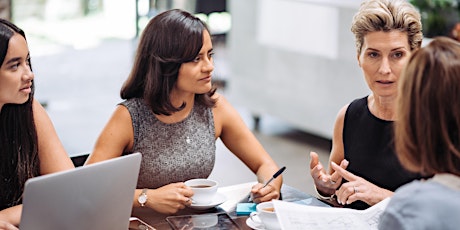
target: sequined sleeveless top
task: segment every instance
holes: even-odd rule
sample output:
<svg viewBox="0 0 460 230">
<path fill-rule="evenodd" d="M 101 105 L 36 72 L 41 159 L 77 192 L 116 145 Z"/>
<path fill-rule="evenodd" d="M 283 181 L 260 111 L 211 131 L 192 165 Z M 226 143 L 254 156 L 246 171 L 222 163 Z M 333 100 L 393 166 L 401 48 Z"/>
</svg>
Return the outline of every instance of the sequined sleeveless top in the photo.
<svg viewBox="0 0 460 230">
<path fill-rule="evenodd" d="M 156 118 L 154 114 L 143 100 L 144 99 L 134 98 L 119 103 L 127 108 L 131 116 L 133 126 L 134 136 L 133 150 L 129 153 L 139 152 L 143 155 L 137 186 L 137 188 L 157 188 L 175 182 L 182 182 L 194 178 L 207 178 L 210 174 L 214 166 L 216 146 L 215 145 L 215 130 L 212 109 L 196 103 L 188 116 L 183 120 L 179 122 L 171 124 L 164 123 Z"/>
</svg>

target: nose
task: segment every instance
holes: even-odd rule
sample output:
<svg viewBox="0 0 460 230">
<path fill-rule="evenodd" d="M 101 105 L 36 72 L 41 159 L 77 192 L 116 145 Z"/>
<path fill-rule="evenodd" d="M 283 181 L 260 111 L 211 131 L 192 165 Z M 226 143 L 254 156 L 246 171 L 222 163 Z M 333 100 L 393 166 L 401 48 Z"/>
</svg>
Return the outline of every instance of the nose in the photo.
<svg viewBox="0 0 460 230">
<path fill-rule="evenodd" d="M 214 66 L 213 59 L 211 58 L 206 58 L 206 59 L 203 65 L 202 70 L 204 72 L 212 72 L 214 70 Z"/>
<path fill-rule="evenodd" d="M 388 59 L 389 58 L 383 58 L 381 64 L 380 62 L 379 73 L 385 75 L 390 73 L 391 72 L 391 68 L 390 63 Z"/>
<path fill-rule="evenodd" d="M 27 66 L 27 69 L 26 67 L 23 75 L 23 79 L 27 81 L 32 81 L 34 78 L 34 74 L 29 66 Z"/>
</svg>

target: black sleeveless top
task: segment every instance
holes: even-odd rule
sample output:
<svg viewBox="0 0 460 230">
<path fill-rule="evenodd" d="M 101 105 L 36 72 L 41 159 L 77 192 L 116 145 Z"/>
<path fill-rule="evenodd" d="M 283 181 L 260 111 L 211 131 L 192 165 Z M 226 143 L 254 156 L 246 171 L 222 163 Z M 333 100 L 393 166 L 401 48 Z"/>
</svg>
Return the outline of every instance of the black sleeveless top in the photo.
<svg viewBox="0 0 460 230">
<path fill-rule="evenodd" d="M 395 154 L 393 138 L 393 121 L 388 121 L 377 118 L 369 110 L 366 97 L 354 100 L 348 107 L 345 116 L 343 131 L 344 157 L 349 161 L 348 171 L 363 178 L 379 187 L 394 191 L 399 187 L 415 179 L 420 179 L 420 175 L 411 173 L 403 168 Z M 357 209 L 365 209 L 369 207 L 365 202 L 357 201 L 346 207 Z"/>
</svg>

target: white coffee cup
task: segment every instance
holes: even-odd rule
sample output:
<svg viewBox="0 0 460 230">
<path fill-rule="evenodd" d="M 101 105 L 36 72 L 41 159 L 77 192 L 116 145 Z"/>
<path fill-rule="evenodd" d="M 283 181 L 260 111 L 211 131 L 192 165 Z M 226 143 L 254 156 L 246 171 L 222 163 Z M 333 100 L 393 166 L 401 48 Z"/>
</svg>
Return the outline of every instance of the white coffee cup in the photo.
<svg viewBox="0 0 460 230">
<path fill-rule="evenodd" d="M 208 179 L 192 179 L 185 182 L 185 185 L 189 187 L 193 190 L 194 194 L 191 198 L 192 199 L 192 203 L 198 205 L 203 205 L 211 203 L 217 191 L 218 186 L 218 182 Z"/>
<path fill-rule="evenodd" d="M 263 225 L 267 230 L 277 230 L 281 229 L 274 207 L 273 203 L 271 201 L 267 202 L 259 203 L 256 207 L 257 212 L 254 212 L 250 214 L 250 216 L 251 220 L 259 225 Z"/>
</svg>

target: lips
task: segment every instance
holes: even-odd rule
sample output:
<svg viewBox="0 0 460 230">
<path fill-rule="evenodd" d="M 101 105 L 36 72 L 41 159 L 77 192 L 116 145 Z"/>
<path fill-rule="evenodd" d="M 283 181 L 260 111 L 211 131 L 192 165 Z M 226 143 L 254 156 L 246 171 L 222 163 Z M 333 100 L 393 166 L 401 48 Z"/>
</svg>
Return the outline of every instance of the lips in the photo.
<svg viewBox="0 0 460 230">
<path fill-rule="evenodd" d="M 32 84 L 25 86 L 20 89 L 20 91 L 21 91 L 25 92 L 30 93 L 31 91 Z"/>
<path fill-rule="evenodd" d="M 211 76 L 206 76 L 208 77 L 205 77 L 199 80 L 206 81 L 210 81 L 211 80 Z"/>
<path fill-rule="evenodd" d="M 379 80 L 381 81 L 377 81 L 377 83 L 384 84 L 393 84 L 394 82 L 395 81 L 391 81 Z"/>
</svg>

